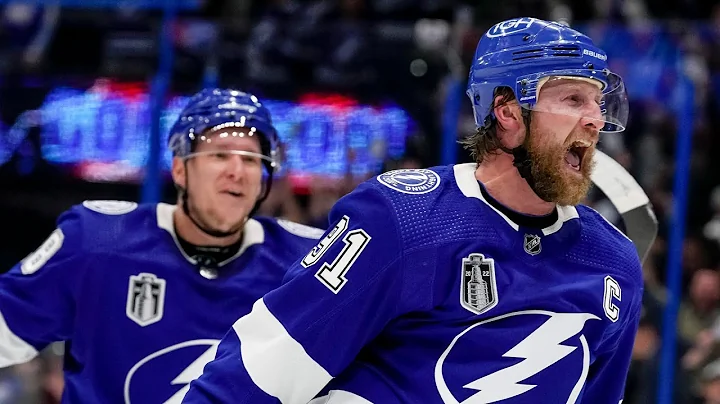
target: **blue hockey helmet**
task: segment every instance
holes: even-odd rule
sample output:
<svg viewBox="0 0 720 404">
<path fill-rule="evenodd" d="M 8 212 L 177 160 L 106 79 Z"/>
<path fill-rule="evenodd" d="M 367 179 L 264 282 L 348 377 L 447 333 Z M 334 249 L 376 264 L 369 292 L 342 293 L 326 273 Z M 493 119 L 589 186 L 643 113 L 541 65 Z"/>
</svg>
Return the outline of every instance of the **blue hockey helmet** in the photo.
<svg viewBox="0 0 720 404">
<path fill-rule="evenodd" d="M 253 155 L 261 159 L 265 168 L 264 187 L 250 215 L 257 211 L 261 202 L 266 198 L 271 188 L 274 172 L 279 166 L 279 139 L 269 111 L 255 95 L 232 89 L 204 89 L 192 96 L 170 130 L 168 141 L 168 146 L 174 156 L 186 160 L 200 154 L 196 152 L 196 146 L 201 142 L 211 142 L 211 136 L 204 136 L 210 132 L 222 131 L 231 136 L 257 136 L 261 150 L 261 155 L 241 150 L 225 152 L 236 154 Z M 187 190 L 183 190 L 184 207 L 187 211 Z M 216 234 L 205 229 L 196 222 L 198 226 L 209 234 Z"/>
<path fill-rule="evenodd" d="M 233 127 L 248 129 L 248 135 L 253 136 L 257 135 L 260 141 L 262 157 L 270 173 L 279 165 L 278 158 L 279 139 L 275 128 L 272 123 L 270 112 L 259 100 L 256 96 L 245 92 L 229 89 L 205 89 L 192 96 L 171 129 L 168 140 L 168 145 L 174 157 L 187 158 L 191 157 L 198 142 L 202 141 L 202 135 L 207 132 Z"/>
<path fill-rule="evenodd" d="M 491 109 L 498 87 L 507 87 L 511 89 L 520 105 L 525 109 L 584 117 L 586 116 L 603 121 L 602 132 L 622 132 L 626 127 L 629 108 L 623 80 L 608 69 L 606 53 L 595 45 L 589 37 L 560 23 L 550 22 L 528 17 L 524 17 L 500 22 L 489 29 L 479 41 L 470 71 L 467 93 L 471 100 L 477 127 L 486 126 L 494 116 Z M 557 79 L 577 79 L 593 83 L 602 91 L 602 99 L 593 101 L 596 110 L 599 103 L 597 114 L 590 108 L 565 107 L 556 105 L 548 107 L 538 105 L 538 97 L 541 87 L 550 80 Z"/>
</svg>

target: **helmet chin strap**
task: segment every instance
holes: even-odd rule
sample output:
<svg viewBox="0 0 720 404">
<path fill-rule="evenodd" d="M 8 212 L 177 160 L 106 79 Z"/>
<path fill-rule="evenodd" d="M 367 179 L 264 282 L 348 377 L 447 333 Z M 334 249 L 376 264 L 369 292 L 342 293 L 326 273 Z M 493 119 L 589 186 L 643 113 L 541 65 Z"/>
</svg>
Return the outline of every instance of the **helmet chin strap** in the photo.
<svg viewBox="0 0 720 404">
<path fill-rule="evenodd" d="M 214 230 L 202 225 L 199 221 L 194 218 L 190 211 L 189 206 L 188 190 L 189 188 L 188 184 L 189 180 L 186 175 L 186 182 L 185 187 L 178 187 L 182 193 L 182 209 L 185 214 L 197 228 L 206 234 L 213 237 L 220 238 L 229 237 L 237 233 L 236 231 L 227 232 L 216 230 Z M 272 185 L 273 176 L 269 175 L 264 185 L 263 190 L 257 200 L 252 209 L 245 218 L 245 222 L 257 212 L 261 204 L 267 197 Z M 188 172 L 187 162 L 185 160 L 185 171 Z"/>
<path fill-rule="evenodd" d="M 185 214 L 196 227 L 204 233 L 212 237 L 218 238 L 222 238 L 229 237 L 235 235 L 238 231 L 232 231 L 228 232 L 217 230 L 211 229 L 207 227 L 202 225 L 199 221 L 195 219 L 190 211 L 189 206 L 189 200 L 188 196 L 189 192 L 189 179 L 186 174 L 186 179 L 185 187 L 179 187 L 182 194 L 182 209 Z M 187 173 L 188 168 L 187 165 L 187 161 L 185 161 L 185 172 Z"/>
<path fill-rule="evenodd" d="M 527 148 L 524 144 L 506 151 L 513 155 L 513 165 L 515 166 L 522 178 L 524 178 L 532 190 L 537 193 L 535 186 L 535 180 L 532 174 L 532 160 Z"/>
<path fill-rule="evenodd" d="M 183 192 L 182 199 L 183 205 L 182 209 L 185 214 L 197 228 L 207 235 L 217 238 L 222 238 L 229 237 L 235 235 L 238 231 L 229 231 L 227 232 L 218 230 L 214 230 L 200 224 L 193 216 L 190 211 L 189 206 L 188 193 L 187 189 L 181 189 L 181 192 Z"/>
<path fill-rule="evenodd" d="M 525 180 L 536 195 L 545 201 L 549 202 L 546 196 L 537 190 L 536 185 L 536 181 L 532 173 L 532 159 L 526 145 L 528 143 L 527 140 L 531 134 L 530 129 L 530 123 L 531 115 L 529 111 L 523 110 L 523 115 L 526 132 L 526 140 L 520 145 L 512 149 L 501 147 L 503 151 L 513 156 L 513 164 L 516 168 L 521 176 Z"/>
</svg>

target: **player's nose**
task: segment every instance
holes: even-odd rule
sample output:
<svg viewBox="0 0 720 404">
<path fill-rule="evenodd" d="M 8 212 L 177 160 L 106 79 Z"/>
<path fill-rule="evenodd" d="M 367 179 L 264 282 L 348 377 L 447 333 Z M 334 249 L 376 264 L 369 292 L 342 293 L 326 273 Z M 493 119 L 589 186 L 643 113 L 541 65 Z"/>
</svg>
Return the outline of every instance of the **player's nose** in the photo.
<svg viewBox="0 0 720 404">
<path fill-rule="evenodd" d="M 230 177 L 234 179 L 240 179 L 244 177 L 246 169 L 246 165 L 243 159 L 243 155 L 232 155 L 228 158 L 225 170 Z"/>
<path fill-rule="evenodd" d="M 583 128 L 592 132 L 598 134 L 605 124 L 604 118 L 601 110 L 599 106 L 586 110 L 580 120 L 580 124 Z"/>
</svg>

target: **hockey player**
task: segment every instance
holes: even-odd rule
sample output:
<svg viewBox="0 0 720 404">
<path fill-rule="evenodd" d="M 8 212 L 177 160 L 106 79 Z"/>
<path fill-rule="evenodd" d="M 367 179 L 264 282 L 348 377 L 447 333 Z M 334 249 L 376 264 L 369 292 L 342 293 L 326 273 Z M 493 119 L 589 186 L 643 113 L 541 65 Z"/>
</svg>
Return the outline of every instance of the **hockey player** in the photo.
<svg viewBox="0 0 720 404">
<path fill-rule="evenodd" d="M 217 344 L 240 314 L 249 312 L 254 301 L 280 285 L 287 268 L 317 242 L 323 231 L 285 221 L 251 216 L 270 189 L 278 140 L 268 111 L 253 95 L 231 90 L 204 90 L 193 96 L 170 131 L 169 146 L 173 155 L 172 176 L 179 193 L 177 204 L 142 204 L 120 201 L 88 201 L 65 212 L 59 219 L 57 228 L 42 246 L 0 278 L 0 367 L 30 361 L 47 343 L 66 340 L 64 403 L 180 403 L 191 382 L 214 356 Z"/>
<path fill-rule="evenodd" d="M 339 201 L 330 214 L 332 228 L 304 258 L 292 266 L 283 285 L 256 302 L 251 313 L 239 319 L 220 344 L 215 360 L 206 366 L 204 374 L 193 382 L 183 403 L 424 403 L 553 403 L 616 404 L 621 401 L 639 316 L 642 287 L 640 261 L 633 243 L 595 211 L 579 204 L 589 189 L 593 154 L 600 131 L 621 132 L 627 123 L 628 105 L 622 79 L 607 69 L 606 54 L 586 36 L 563 25 L 531 18 L 520 18 L 495 24 L 480 40 L 470 75 L 468 90 L 479 129 L 467 142 L 478 163 L 433 168 L 390 171 L 370 180 Z"/>
</svg>

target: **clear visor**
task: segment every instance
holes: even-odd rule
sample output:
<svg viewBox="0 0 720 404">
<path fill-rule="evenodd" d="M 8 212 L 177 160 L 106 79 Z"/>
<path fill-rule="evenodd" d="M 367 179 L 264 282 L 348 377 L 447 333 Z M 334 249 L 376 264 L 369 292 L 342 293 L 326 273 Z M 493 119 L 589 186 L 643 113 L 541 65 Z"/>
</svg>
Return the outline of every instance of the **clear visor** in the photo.
<svg viewBox="0 0 720 404">
<path fill-rule="evenodd" d="M 279 164 L 269 157 L 259 153 L 241 150 L 202 150 L 204 151 L 194 152 L 183 158 L 183 160 L 187 160 L 191 158 L 203 158 L 207 163 L 220 168 L 224 171 L 231 172 L 241 169 L 245 172 L 261 172 L 261 177 L 263 180 L 268 178 L 270 174 L 267 165 L 263 163 L 265 161 L 270 162 L 274 172 L 279 169 Z"/>
<path fill-rule="evenodd" d="M 625 130 L 627 123 L 629 108 L 628 100 L 623 81 L 618 75 L 606 71 L 574 69 L 573 70 L 557 71 L 519 78 L 516 93 L 521 95 L 519 100 L 522 107 L 529 110 L 573 117 L 596 125 L 603 132 L 621 132 Z"/>
<path fill-rule="evenodd" d="M 276 171 L 280 166 L 275 150 L 271 152 L 271 156 L 256 152 L 259 142 L 252 137 L 261 135 L 257 132 L 242 130 L 213 131 L 205 135 L 190 135 L 194 145 L 193 152 L 183 157 L 183 161 L 193 158 L 202 158 L 209 163 L 229 169 L 234 169 L 241 166 L 250 169 L 256 168 L 263 171 L 263 177 L 268 176 L 267 163 Z"/>
</svg>

